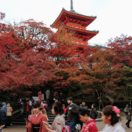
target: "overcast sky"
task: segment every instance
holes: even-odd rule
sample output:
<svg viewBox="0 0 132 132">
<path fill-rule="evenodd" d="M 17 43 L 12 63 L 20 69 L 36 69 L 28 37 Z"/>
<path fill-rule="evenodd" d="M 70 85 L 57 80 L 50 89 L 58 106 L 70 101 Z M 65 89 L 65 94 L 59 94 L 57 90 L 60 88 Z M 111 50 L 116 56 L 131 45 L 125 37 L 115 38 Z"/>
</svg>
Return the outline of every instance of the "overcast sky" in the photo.
<svg viewBox="0 0 132 132">
<path fill-rule="evenodd" d="M 108 40 L 108 39 L 112 38 L 116 36 L 120 36 L 122 34 L 128 35 L 132 35 L 132 0 L 73 0 L 74 2 L 74 10 L 79 13 L 82 14 L 89 16 L 97 16 L 97 18 L 93 23 L 88 26 L 88 29 L 93 30 L 99 30 L 99 34 L 90 40 L 90 43 L 94 44 L 98 44 L 105 45 L 105 44 Z M 44 22 L 47 25 L 51 25 L 64 7 L 66 10 L 70 10 L 70 0 L 0 0 L 0 11 L 6 13 L 6 17 L 4 21 L 9 22 L 13 22 L 13 21 L 17 22 L 29 19 L 33 19 L 35 20 Z"/>
</svg>

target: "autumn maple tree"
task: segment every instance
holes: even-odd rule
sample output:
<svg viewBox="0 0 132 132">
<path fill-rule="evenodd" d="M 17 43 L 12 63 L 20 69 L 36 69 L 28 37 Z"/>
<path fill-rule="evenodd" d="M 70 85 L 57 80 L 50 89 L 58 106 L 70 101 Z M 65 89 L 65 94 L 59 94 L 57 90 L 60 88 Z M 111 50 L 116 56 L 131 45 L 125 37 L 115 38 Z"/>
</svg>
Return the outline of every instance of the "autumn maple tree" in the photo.
<svg viewBox="0 0 132 132">
<path fill-rule="evenodd" d="M 4 90 L 9 89 L 11 89 L 23 87 L 31 87 L 37 85 L 42 85 L 53 75 L 54 63 L 49 57 L 49 53 L 48 52 L 50 45 L 50 38 L 52 35 L 52 31 L 48 28 L 42 23 L 33 21 L 34 20 L 30 20 L 23 22 L 18 25 L 3 25 L 8 28 L 3 28 L 0 33 L 0 52 L 1 56 L 0 61 L 0 73 L 1 77 L 0 84 L 0 88 Z"/>
<path fill-rule="evenodd" d="M 37 22 L 31 19 L 20 23 L 12 25 L 10 24 L 0 23 L 0 83 L 0 90 L 19 90 L 22 88 L 30 88 L 42 86 L 43 87 L 49 86 L 50 88 L 62 90 L 66 89 L 70 95 L 74 96 L 83 95 L 95 95 L 97 99 L 102 100 L 106 99 L 110 101 L 114 101 L 113 98 L 128 97 L 130 92 L 132 88 L 132 80 L 131 76 L 132 68 L 132 37 L 123 36 L 114 39 L 109 42 L 107 47 L 92 46 L 86 45 L 80 45 L 75 43 L 76 39 L 73 33 L 65 29 L 59 30 L 55 33 L 49 28 L 45 26 L 42 22 Z M 4 17 L 4 14 L 0 12 L 0 17 L 1 21 Z M 119 91 L 123 91 L 117 96 L 117 91 L 119 94 Z M 76 95 L 74 94 L 76 91 Z"/>
<path fill-rule="evenodd" d="M 131 54 L 132 48 L 132 37 L 130 36 L 128 37 L 123 35 L 119 37 L 117 37 L 114 39 L 109 41 L 108 45 L 111 50 L 112 50 L 115 55 L 113 61 L 113 63 L 116 64 L 114 65 L 119 64 L 123 66 L 132 66 L 132 62 L 131 57 L 132 59 L 132 52 Z"/>
<path fill-rule="evenodd" d="M 121 73 L 120 78 L 118 85 L 118 86 L 123 89 L 119 92 L 124 94 L 122 95 L 124 95 L 126 99 L 131 99 L 132 95 L 131 96 L 132 84 L 132 76 L 131 78 L 132 70 L 132 58 L 131 60 L 132 56 L 132 38 L 131 36 L 127 36 L 121 35 L 123 36 L 117 37 L 114 39 L 110 41 L 108 45 L 111 50 L 113 53 L 114 57 L 112 62 L 114 66 L 116 66 L 121 67 L 122 71 L 122 75 Z"/>
<path fill-rule="evenodd" d="M 77 72 L 79 72 L 81 67 L 80 66 L 80 62 L 82 62 L 88 53 L 89 49 L 87 45 L 78 45 L 73 41 L 76 39 L 73 34 L 72 32 L 67 32 L 69 31 L 65 29 L 61 29 L 60 31 L 55 34 L 54 34 L 52 39 L 54 43 L 53 49 L 52 47 L 50 51 L 51 54 L 50 54 L 56 64 L 57 68 L 56 69 L 54 79 L 52 80 L 53 86 L 51 87 L 63 90 L 64 89 L 72 89 L 69 87 L 72 87 L 73 78 L 71 77 L 77 77 Z"/>
</svg>

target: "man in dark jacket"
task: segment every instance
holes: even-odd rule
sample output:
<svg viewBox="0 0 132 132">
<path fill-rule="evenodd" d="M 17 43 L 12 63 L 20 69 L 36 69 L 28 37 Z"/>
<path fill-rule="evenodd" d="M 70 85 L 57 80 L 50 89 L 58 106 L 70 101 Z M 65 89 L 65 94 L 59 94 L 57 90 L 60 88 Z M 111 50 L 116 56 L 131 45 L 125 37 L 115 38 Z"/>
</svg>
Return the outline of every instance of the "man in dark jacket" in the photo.
<svg viewBox="0 0 132 132">
<path fill-rule="evenodd" d="M 79 107 L 74 103 L 73 102 L 72 97 L 69 97 L 67 100 L 68 105 L 67 110 L 67 122 L 66 123 L 69 127 L 70 125 L 71 131 L 71 132 L 75 132 L 75 127 L 79 120 L 79 113 L 78 115 L 79 111 Z"/>
</svg>

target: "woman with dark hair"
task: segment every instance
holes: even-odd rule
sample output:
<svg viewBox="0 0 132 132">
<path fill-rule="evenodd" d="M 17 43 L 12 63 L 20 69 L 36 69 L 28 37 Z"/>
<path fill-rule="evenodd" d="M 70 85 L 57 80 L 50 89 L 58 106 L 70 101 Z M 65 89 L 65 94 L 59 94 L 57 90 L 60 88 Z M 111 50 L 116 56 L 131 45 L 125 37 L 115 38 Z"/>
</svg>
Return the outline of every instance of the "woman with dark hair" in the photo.
<svg viewBox="0 0 132 132">
<path fill-rule="evenodd" d="M 106 124 L 103 130 L 101 131 L 104 132 L 125 132 L 125 131 L 120 122 L 120 109 L 115 106 L 109 105 L 107 106 L 105 106 L 102 111 L 102 118 L 104 123 Z"/>
<path fill-rule="evenodd" d="M 56 116 L 52 124 L 52 127 L 55 132 L 62 132 L 62 128 L 63 129 L 65 125 L 65 121 L 63 113 L 63 107 L 61 103 L 60 102 L 56 102 L 55 104 L 54 102 L 52 109 L 52 113 L 56 115 Z"/>
<path fill-rule="evenodd" d="M 82 108 L 80 108 L 79 113 L 80 121 L 82 121 L 84 123 L 82 127 L 81 132 L 98 132 L 98 130 L 96 126 L 96 123 L 94 119 L 90 118 L 90 111 L 86 109 Z"/>
<path fill-rule="evenodd" d="M 26 123 L 27 132 L 48 132 L 47 125 L 46 127 L 44 123 L 46 122 L 48 125 L 47 121 L 48 123 L 47 119 L 48 120 L 46 115 L 42 113 L 42 111 L 40 109 L 40 103 L 38 102 L 34 104 L 32 110 L 31 111 L 31 115 L 29 115 Z"/>
</svg>

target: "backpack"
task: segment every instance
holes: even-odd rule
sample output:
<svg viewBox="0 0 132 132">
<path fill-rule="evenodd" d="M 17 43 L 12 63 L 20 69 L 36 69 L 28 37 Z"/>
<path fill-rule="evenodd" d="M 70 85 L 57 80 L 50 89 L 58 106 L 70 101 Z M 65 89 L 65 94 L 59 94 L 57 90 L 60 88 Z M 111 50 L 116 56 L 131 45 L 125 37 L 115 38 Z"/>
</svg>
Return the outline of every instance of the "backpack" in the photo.
<svg viewBox="0 0 132 132">
<path fill-rule="evenodd" d="M 69 126 L 67 125 L 65 125 L 62 130 L 62 132 L 71 132 L 71 130 Z"/>
</svg>

